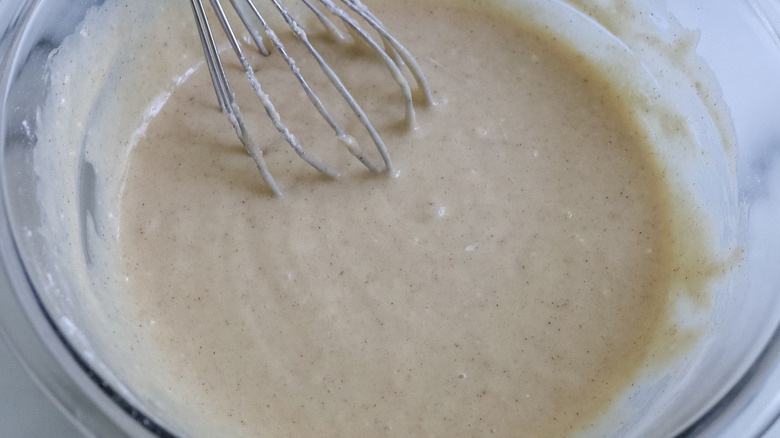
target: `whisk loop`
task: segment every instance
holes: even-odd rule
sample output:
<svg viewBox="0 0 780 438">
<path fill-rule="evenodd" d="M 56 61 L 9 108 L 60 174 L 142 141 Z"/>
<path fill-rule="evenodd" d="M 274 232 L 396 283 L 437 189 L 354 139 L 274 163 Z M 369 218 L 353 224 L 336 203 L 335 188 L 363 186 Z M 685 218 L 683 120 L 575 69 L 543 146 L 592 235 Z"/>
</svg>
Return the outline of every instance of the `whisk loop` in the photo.
<svg viewBox="0 0 780 438">
<path fill-rule="evenodd" d="M 407 124 L 414 126 L 415 112 L 411 88 L 401 68 L 406 67 L 420 89 L 425 105 L 432 102 L 431 92 L 424 75 L 411 53 L 393 37 L 371 11 L 358 0 L 341 0 L 344 8 L 330 0 L 297 0 L 312 12 L 327 30 L 341 40 L 346 39 L 334 21 L 342 23 L 355 40 L 363 41 L 377 54 L 389 70 L 405 98 Z M 254 161 L 261 175 L 276 196 L 281 196 L 282 192 L 267 167 L 262 150 L 249 134 L 229 83 L 202 0 L 190 0 L 207 63 L 219 104 L 228 115 L 240 140 Z M 332 129 L 339 141 L 344 144 L 350 153 L 373 173 L 382 170 L 364 155 L 354 138 L 345 132 L 307 82 L 293 58 L 252 0 L 230 0 L 231 5 L 261 53 L 267 56 L 271 53 L 265 43 L 267 38 L 283 58 L 302 87 L 310 101 Z M 280 0 L 269 0 L 280 14 L 295 36 L 305 47 L 365 129 L 376 147 L 384 163 L 384 170 L 394 174 L 393 164 L 385 144 L 366 114 L 338 76 L 310 41 L 305 30 Z M 339 177 L 338 173 L 329 169 L 309 155 L 282 121 L 269 96 L 263 89 L 244 53 L 219 0 L 209 0 L 214 12 L 230 44 L 246 73 L 247 78 L 276 129 L 299 156 L 320 172 L 333 178 Z M 382 42 L 382 46 L 362 27 L 361 23 L 374 30 Z"/>
</svg>

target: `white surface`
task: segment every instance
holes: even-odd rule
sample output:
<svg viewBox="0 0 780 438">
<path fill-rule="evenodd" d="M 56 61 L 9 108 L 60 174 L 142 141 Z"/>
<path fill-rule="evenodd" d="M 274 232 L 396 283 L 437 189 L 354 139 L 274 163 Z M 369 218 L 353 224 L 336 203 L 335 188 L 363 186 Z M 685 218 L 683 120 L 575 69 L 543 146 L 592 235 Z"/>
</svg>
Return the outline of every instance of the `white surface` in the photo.
<svg viewBox="0 0 780 438">
<path fill-rule="evenodd" d="M 9 349 L 4 339 L 0 336 L 0 436 L 6 438 L 83 438 L 82 434 L 63 416 L 25 372 Z"/>
</svg>

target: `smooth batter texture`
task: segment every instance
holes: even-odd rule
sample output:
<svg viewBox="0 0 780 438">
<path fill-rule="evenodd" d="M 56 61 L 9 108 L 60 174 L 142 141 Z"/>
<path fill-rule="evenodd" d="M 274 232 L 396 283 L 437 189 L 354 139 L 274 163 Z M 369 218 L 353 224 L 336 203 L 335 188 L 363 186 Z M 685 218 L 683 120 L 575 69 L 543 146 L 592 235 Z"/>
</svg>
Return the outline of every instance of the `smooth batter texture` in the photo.
<svg viewBox="0 0 780 438">
<path fill-rule="evenodd" d="M 201 68 L 178 87 L 132 152 L 122 202 L 121 238 L 133 319 L 139 321 L 141 335 L 157 352 L 148 365 L 169 378 L 169 388 L 196 416 L 206 416 L 233 434 L 244 436 L 440 436 L 561 436 L 589 423 L 629 384 L 662 322 L 668 305 L 670 234 L 664 181 L 648 145 L 608 86 L 582 60 L 547 37 L 528 32 L 495 13 L 409 1 L 374 7 L 385 23 L 420 58 L 436 94 L 437 107 L 420 110 L 417 131 L 404 127 L 401 94 L 381 65 L 367 51 L 335 45 L 330 53 L 382 132 L 401 175 L 372 175 L 349 157 L 308 104 L 287 97 L 302 94 L 279 59 L 252 59 L 285 120 L 309 151 L 345 173 L 338 182 L 323 178 L 294 155 L 276 135 L 236 69 L 234 82 L 244 110 L 266 145 L 266 158 L 287 196 L 272 198 L 225 118 L 219 115 L 206 68 Z M 353 122 L 348 131 L 359 134 L 362 129 Z M 303 69 L 313 63 L 303 55 Z M 367 151 L 371 142 L 359 139 Z"/>
<path fill-rule="evenodd" d="M 546 1 L 373 1 L 369 7 L 417 57 L 433 88 L 436 107 L 418 107 L 417 130 L 406 125 L 402 95 L 385 67 L 360 44 L 334 41 L 318 24 L 307 24 L 311 37 L 365 109 L 387 143 L 399 175 L 371 174 L 350 155 L 308 102 L 280 56 L 249 58 L 282 117 L 309 153 L 343 175 L 336 182 L 317 173 L 290 150 L 271 125 L 225 43 L 223 55 L 244 116 L 286 196 L 273 198 L 216 102 L 189 11 L 177 0 L 139 0 L 131 3 L 108 1 L 93 9 L 49 61 L 47 101 L 36 119 L 35 170 L 42 225 L 35 231 L 52 243 L 42 297 L 76 352 L 124 399 L 176 435 L 200 437 L 553 436 L 619 436 L 643 421 L 679 389 L 662 368 L 692 346 L 708 322 L 709 281 L 726 271 L 706 232 L 706 210 L 691 194 L 707 150 L 730 145 L 726 111 L 693 50 L 696 38 L 647 2 L 577 1 L 568 6 Z M 322 98 L 375 162 L 381 163 L 366 134 L 299 45 L 288 48 Z"/>
</svg>

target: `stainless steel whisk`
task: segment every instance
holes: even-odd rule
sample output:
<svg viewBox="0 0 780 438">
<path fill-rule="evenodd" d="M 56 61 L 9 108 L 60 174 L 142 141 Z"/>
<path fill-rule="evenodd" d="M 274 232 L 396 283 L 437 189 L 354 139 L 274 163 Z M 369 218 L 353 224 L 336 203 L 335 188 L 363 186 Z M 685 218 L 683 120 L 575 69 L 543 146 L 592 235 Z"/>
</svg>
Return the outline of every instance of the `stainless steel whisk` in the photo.
<svg viewBox="0 0 780 438">
<path fill-rule="evenodd" d="M 411 89 L 402 69 L 406 67 L 416 82 L 426 105 L 432 102 L 431 93 L 424 75 L 416 61 L 406 48 L 398 42 L 360 0 L 341 0 L 346 9 L 329 0 L 318 0 L 316 5 L 310 0 L 297 0 L 310 9 L 323 25 L 339 39 L 345 39 L 342 33 L 330 17 L 335 17 L 336 23 L 340 21 L 353 36 L 364 41 L 381 59 L 389 69 L 406 99 L 406 118 L 411 127 L 414 123 L 415 112 Z M 201 0 L 190 0 L 212 80 L 220 106 L 229 117 L 241 142 L 255 162 L 262 176 L 276 196 L 281 196 L 282 192 L 267 167 L 260 147 L 255 143 L 246 127 L 233 93 L 228 82 L 216 43 Z M 281 41 L 251 0 L 230 0 L 231 5 L 254 41 L 259 51 L 266 56 L 270 54 L 263 35 L 274 45 L 300 83 L 312 104 L 332 128 L 336 136 L 360 162 L 373 172 L 381 171 L 362 152 L 354 138 L 346 133 L 330 114 L 321 100 L 308 84 L 293 58 L 289 55 Z M 298 155 L 319 171 L 335 179 L 339 174 L 326 167 L 309 155 L 282 121 L 269 96 L 263 89 L 244 53 L 219 0 L 210 0 L 211 5 L 230 44 L 246 72 L 246 76 L 277 130 Z M 309 40 L 303 27 L 279 0 L 266 0 L 271 2 L 295 35 L 303 44 L 367 131 L 384 161 L 384 170 L 393 174 L 393 166 L 386 146 L 366 114 L 332 69 Z M 361 27 L 361 22 L 375 30 L 383 46 Z"/>
</svg>

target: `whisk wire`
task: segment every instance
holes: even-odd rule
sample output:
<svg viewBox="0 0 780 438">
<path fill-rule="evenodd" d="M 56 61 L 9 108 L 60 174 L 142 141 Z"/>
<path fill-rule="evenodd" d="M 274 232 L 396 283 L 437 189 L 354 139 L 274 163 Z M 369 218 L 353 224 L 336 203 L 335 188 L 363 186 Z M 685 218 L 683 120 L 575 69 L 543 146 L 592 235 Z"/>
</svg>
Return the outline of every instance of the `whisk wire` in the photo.
<svg viewBox="0 0 780 438">
<path fill-rule="evenodd" d="M 329 169 L 310 156 L 302 147 L 296 138 L 283 122 L 269 96 L 263 89 L 255 74 L 253 69 L 245 56 L 235 35 L 219 0 L 211 0 L 211 3 L 227 37 L 233 49 L 246 73 L 247 78 L 251 86 L 260 100 L 268 116 L 277 130 L 298 155 L 313 167 L 322 173 L 333 178 L 338 178 L 339 174 Z"/>
<path fill-rule="evenodd" d="M 384 63 L 389 69 L 395 81 L 400 87 L 406 99 L 406 118 L 407 122 L 411 127 L 414 123 L 415 117 L 415 113 L 411 91 L 408 82 L 398 66 L 390 57 L 366 31 L 350 16 L 345 11 L 330 0 L 319 0 L 330 12 L 336 16 L 363 41 L 367 43 L 380 57 Z"/>
<path fill-rule="evenodd" d="M 263 27 L 268 37 L 277 48 L 299 82 L 313 105 L 334 131 L 336 136 L 361 163 L 373 172 L 379 172 L 378 168 L 362 153 L 356 140 L 347 134 L 330 114 L 321 100 L 308 84 L 302 75 L 294 59 L 287 53 L 282 42 L 261 15 L 251 0 L 245 0 L 249 7 Z M 339 81 L 337 76 L 310 42 L 305 31 L 277 0 L 271 0 L 280 12 L 288 25 L 296 36 L 306 47 L 316 60 L 329 79 L 339 91 L 347 93 L 344 97 L 353 109 L 357 103 Z M 367 117 L 362 118 L 358 115 L 359 119 L 368 121 Z"/>
<path fill-rule="evenodd" d="M 360 0 L 341 0 L 349 9 L 377 32 L 383 44 L 384 49 L 364 30 L 350 14 L 330 0 L 319 0 L 319 4 L 343 23 L 353 36 L 353 40 L 365 42 L 382 60 L 403 92 L 406 103 L 406 118 L 409 125 L 414 127 L 415 111 L 410 85 L 400 68 L 406 66 L 422 92 L 426 105 L 433 101 L 426 80 L 414 58 L 385 28 Z M 207 63 L 220 106 L 228 115 L 242 143 L 255 162 L 263 178 L 277 196 L 281 196 L 281 192 L 266 165 L 262 150 L 252 139 L 246 127 L 225 73 L 218 49 L 201 0 L 190 0 Z M 251 0 L 244 0 L 243 7 L 234 0 L 229 1 L 261 53 L 267 56 L 270 52 L 265 45 L 262 32 L 277 49 L 296 77 L 312 104 L 331 127 L 338 138 L 358 160 L 374 173 L 379 169 L 363 154 L 356 140 L 345 132 L 328 111 L 322 101 L 307 83 L 294 59 L 289 55 L 282 42 Z M 334 178 L 340 176 L 314 159 L 303 149 L 296 138 L 282 121 L 269 96 L 263 89 L 244 53 L 219 0 L 210 0 L 212 8 L 232 48 L 245 71 L 247 78 L 276 129 L 299 156 L 320 172 Z M 335 72 L 309 40 L 305 30 L 278 0 L 270 0 L 297 38 L 317 62 L 323 72 L 348 105 L 368 133 L 384 162 L 386 170 L 391 174 L 395 173 L 387 147 L 366 114 Z M 333 22 L 311 0 L 300 0 L 316 16 L 326 29 L 342 41 L 344 36 Z M 259 22 L 260 28 L 256 27 L 251 21 Z"/>
<path fill-rule="evenodd" d="M 239 8 L 236 4 L 234 0 L 231 0 L 231 3 L 236 11 L 244 26 L 248 31 L 251 37 L 258 49 L 260 53 L 264 56 L 270 56 L 270 51 L 266 47 L 264 43 L 263 38 L 259 31 L 249 21 L 249 17 L 244 13 L 243 9 Z"/>
<path fill-rule="evenodd" d="M 296 36 L 307 48 L 331 83 L 337 90 L 366 130 L 374 143 L 384 162 L 387 171 L 393 174 L 394 168 L 389 153 L 384 142 L 367 115 L 357 101 L 348 90 L 335 72 L 311 43 L 308 38 L 305 31 L 299 26 L 288 12 L 281 6 L 277 0 L 272 0 L 287 22 L 293 29 Z M 356 140 L 348 135 L 338 135 L 338 139 L 365 165 L 373 171 L 377 171 L 376 167 L 363 157 Z M 310 3 L 306 2 L 308 7 L 313 8 Z"/>
<path fill-rule="evenodd" d="M 226 97 L 229 92 L 227 89 L 227 82 L 222 65 L 219 59 L 219 54 L 214 41 L 202 2 L 191 0 L 191 5 L 196 19 L 196 23 L 200 39 L 206 58 L 206 62 L 220 106 L 223 110 L 227 111 L 229 107 Z"/>
<path fill-rule="evenodd" d="M 345 41 L 346 37 L 330 19 L 310 2 L 310 0 L 301 0 L 313 13 L 318 19 L 324 27 L 340 41 Z"/>
<path fill-rule="evenodd" d="M 378 18 L 359 0 L 342 0 L 346 5 L 371 25 L 381 36 L 386 46 L 386 52 L 388 44 L 392 49 L 392 53 L 399 56 L 410 71 L 423 95 L 426 105 L 432 104 L 433 100 L 430 88 L 420 66 L 407 48 L 400 43 L 396 38 L 392 36 Z M 400 66 L 400 64 L 397 60 L 395 63 Z"/>
<path fill-rule="evenodd" d="M 282 192 L 266 165 L 261 148 L 254 142 L 243 121 L 239 107 L 236 103 L 225 74 L 207 17 L 201 0 L 190 0 L 206 59 L 207 64 L 219 103 L 223 111 L 228 114 L 230 120 L 240 140 L 252 158 L 265 182 L 276 196 L 281 196 Z"/>
</svg>

